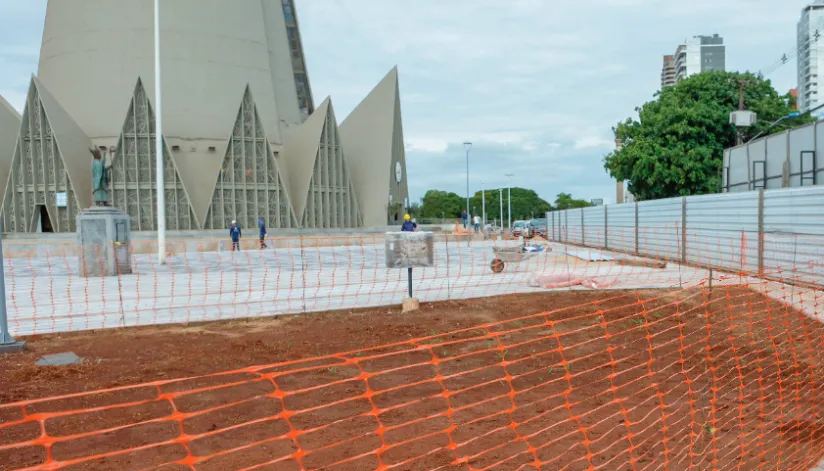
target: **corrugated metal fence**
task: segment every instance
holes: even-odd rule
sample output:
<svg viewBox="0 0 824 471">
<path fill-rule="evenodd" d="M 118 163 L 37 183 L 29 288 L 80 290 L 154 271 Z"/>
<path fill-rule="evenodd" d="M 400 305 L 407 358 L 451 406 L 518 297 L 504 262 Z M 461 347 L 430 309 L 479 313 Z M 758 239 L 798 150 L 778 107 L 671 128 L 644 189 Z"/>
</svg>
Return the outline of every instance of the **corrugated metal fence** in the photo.
<svg viewBox="0 0 824 471">
<path fill-rule="evenodd" d="M 744 192 L 759 189 L 775 189 L 791 187 L 804 187 L 819 184 L 824 180 L 824 168 L 817 157 L 824 152 L 824 120 L 812 123 L 751 141 L 740 146 L 725 149 L 723 159 L 723 192 Z"/>
<path fill-rule="evenodd" d="M 624 252 L 642 256 L 733 271 L 755 272 L 784 279 L 791 277 L 799 281 L 824 285 L 824 187 L 752 191 L 667 199 L 636 203 L 556 211 L 547 214 L 550 240 L 559 242 Z"/>
</svg>

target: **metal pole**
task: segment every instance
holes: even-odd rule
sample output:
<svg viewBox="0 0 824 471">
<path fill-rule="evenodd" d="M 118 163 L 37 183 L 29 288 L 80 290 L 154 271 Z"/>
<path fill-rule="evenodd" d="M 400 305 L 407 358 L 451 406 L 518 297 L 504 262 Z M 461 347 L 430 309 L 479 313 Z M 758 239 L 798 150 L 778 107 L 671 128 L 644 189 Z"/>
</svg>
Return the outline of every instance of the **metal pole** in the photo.
<svg viewBox="0 0 824 471">
<path fill-rule="evenodd" d="M 158 251 L 158 264 L 166 264 L 166 248 L 165 193 L 163 147 L 161 75 L 160 46 L 160 9 L 159 0 L 154 0 L 154 45 L 155 89 L 155 127 L 156 177 L 157 223 Z"/>
<path fill-rule="evenodd" d="M 473 143 L 467 141 L 463 144 L 465 149 L 466 155 L 466 213 L 467 217 L 466 222 L 466 228 L 468 232 L 471 224 L 470 217 L 470 204 L 469 181 L 469 153 Z M 471 239 L 471 235 L 468 233 L 467 236 L 467 245 L 470 246 Z"/>
<path fill-rule="evenodd" d="M 470 206 L 469 181 L 469 150 L 467 147 L 466 154 L 466 207 L 467 221 L 467 225 L 469 224 L 470 210 L 469 212 Z"/>
<path fill-rule="evenodd" d="M 482 226 L 486 227 L 485 226 L 486 224 L 486 219 L 485 198 L 485 185 L 486 184 L 482 183 Z"/>
<path fill-rule="evenodd" d="M 500 226 L 502 230 L 503 228 L 503 203 L 502 192 L 502 188 L 500 188 L 499 191 L 500 214 Z"/>
<path fill-rule="evenodd" d="M 513 174 L 505 174 L 508 178 L 508 224 L 510 230 L 512 227 L 511 203 L 511 177 L 515 175 Z"/>
<path fill-rule="evenodd" d="M 8 324 L 6 300 L 5 279 L 5 271 L 2 254 L 2 236 L 0 236 L 0 270 L 3 270 L 0 273 L 0 353 L 20 352 L 25 346 L 25 342 L 16 342 L 9 332 Z"/>
<path fill-rule="evenodd" d="M 412 283 L 412 267 L 408 267 L 408 293 L 410 300 L 413 296 Z"/>
</svg>

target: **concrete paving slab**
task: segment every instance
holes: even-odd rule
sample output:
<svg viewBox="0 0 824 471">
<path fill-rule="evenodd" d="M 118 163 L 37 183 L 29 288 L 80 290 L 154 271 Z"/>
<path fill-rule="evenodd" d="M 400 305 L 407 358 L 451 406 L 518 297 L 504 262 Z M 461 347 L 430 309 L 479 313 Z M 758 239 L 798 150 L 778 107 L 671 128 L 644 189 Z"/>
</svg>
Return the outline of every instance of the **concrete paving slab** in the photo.
<svg viewBox="0 0 824 471">
<path fill-rule="evenodd" d="M 56 354 L 45 355 L 37 361 L 37 366 L 64 366 L 82 363 L 82 359 L 73 352 L 64 352 Z"/>
</svg>

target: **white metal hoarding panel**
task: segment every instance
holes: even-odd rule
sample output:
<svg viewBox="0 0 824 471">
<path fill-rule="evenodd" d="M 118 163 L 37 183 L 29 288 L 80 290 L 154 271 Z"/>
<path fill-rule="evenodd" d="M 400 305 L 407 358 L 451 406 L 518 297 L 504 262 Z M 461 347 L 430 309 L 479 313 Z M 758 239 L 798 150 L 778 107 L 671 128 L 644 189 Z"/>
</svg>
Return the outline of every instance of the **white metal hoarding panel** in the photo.
<svg viewBox="0 0 824 471">
<path fill-rule="evenodd" d="M 605 240 L 605 206 L 598 206 L 594 207 L 583 208 L 584 232 L 584 240 L 586 245 L 590 247 L 596 247 L 603 248 Z"/>
<path fill-rule="evenodd" d="M 749 178 L 748 185 L 744 185 L 739 188 L 739 191 L 744 192 L 763 187 L 766 188 L 767 181 L 770 177 L 766 152 L 767 145 L 765 139 L 761 139 L 747 144 L 748 152 L 748 159 L 750 163 L 748 169 Z M 780 165 L 779 168 L 779 173 L 772 176 L 779 178 L 779 183 L 781 178 Z"/>
<path fill-rule="evenodd" d="M 565 211 L 567 215 L 567 235 L 568 239 L 567 242 L 574 244 L 583 245 L 584 241 L 583 237 L 582 216 L 582 209 L 570 209 Z"/>
<path fill-rule="evenodd" d="M 681 255 L 681 230 L 682 198 L 671 198 L 638 203 L 638 250 L 639 254 L 658 259 L 680 260 Z"/>
<path fill-rule="evenodd" d="M 549 224 L 548 235 L 551 240 L 557 242 L 565 242 L 567 237 L 567 231 L 566 226 L 567 216 L 566 211 L 553 211 L 548 214 L 548 226 Z"/>
<path fill-rule="evenodd" d="M 635 249 L 635 203 L 630 204 L 617 204 L 607 206 L 607 217 L 608 221 L 607 236 L 607 244 L 609 249 L 619 251 L 633 253 Z"/>
<path fill-rule="evenodd" d="M 735 271 L 756 271 L 758 266 L 758 191 L 741 193 L 697 196 L 687 198 L 686 213 L 686 245 L 688 262 L 704 266 L 710 266 Z"/>
<path fill-rule="evenodd" d="M 748 167 L 747 150 L 745 146 L 728 149 L 729 157 L 729 169 L 727 172 L 729 180 L 729 192 L 734 192 L 747 191 L 749 183 L 749 174 Z"/>
<path fill-rule="evenodd" d="M 814 124 L 811 124 L 788 131 L 790 144 L 789 175 L 789 187 L 798 187 L 812 185 L 812 173 L 806 173 L 808 178 L 802 181 L 801 171 L 810 172 L 813 168 L 813 159 L 815 148 L 815 135 Z"/>
<path fill-rule="evenodd" d="M 777 189 L 782 188 L 782 179 L 784 162 L 786 161 L 787 151 L 787 144 L 788 140 L 786 132 L 769 136 L 766 140 L 766 147 L 767 157 L 766 162 L 768 178 L 766 189 Z"/>
<path fill-rule="evenodd" d="M 824 162 L 820 156 L 824 156 L 824 123 L 821 121 L 816 121 L 816 128 L 815 133 L 816 143 L 816 159 L 817 161 L 816 166 L 817 170 L 816 175 L 816 184 L 820 184 L 824 183 Z"/>
<path fill-rule="evenodd" d="M 812 187 L 808 188 L 788 189 L 766 192 L 764 196 L 764 270 L 766 275 L 777 278 L 794 278 L 807 283 L 824 284 L 824 187 Z"/>
</svg>

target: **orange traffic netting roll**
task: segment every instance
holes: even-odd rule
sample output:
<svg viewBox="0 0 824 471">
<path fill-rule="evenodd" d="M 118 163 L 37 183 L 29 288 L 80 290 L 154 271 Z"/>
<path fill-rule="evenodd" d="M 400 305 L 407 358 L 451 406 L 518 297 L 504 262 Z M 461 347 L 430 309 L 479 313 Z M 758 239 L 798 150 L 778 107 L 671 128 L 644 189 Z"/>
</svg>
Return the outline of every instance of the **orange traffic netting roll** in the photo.
<svg viewBox="0 0 824 471">
<path fill-rule="evenodd" d="M 811 470 L 824 453 L 824 324 L 741 284 L 710 288 L 708 282 L 694 288 L 614 293 L 598 301 L 367 349 L 204 376 L 22 402 L 0 407 L 0 470 L 58 470 L 426 470 Z"/>
</svg>

